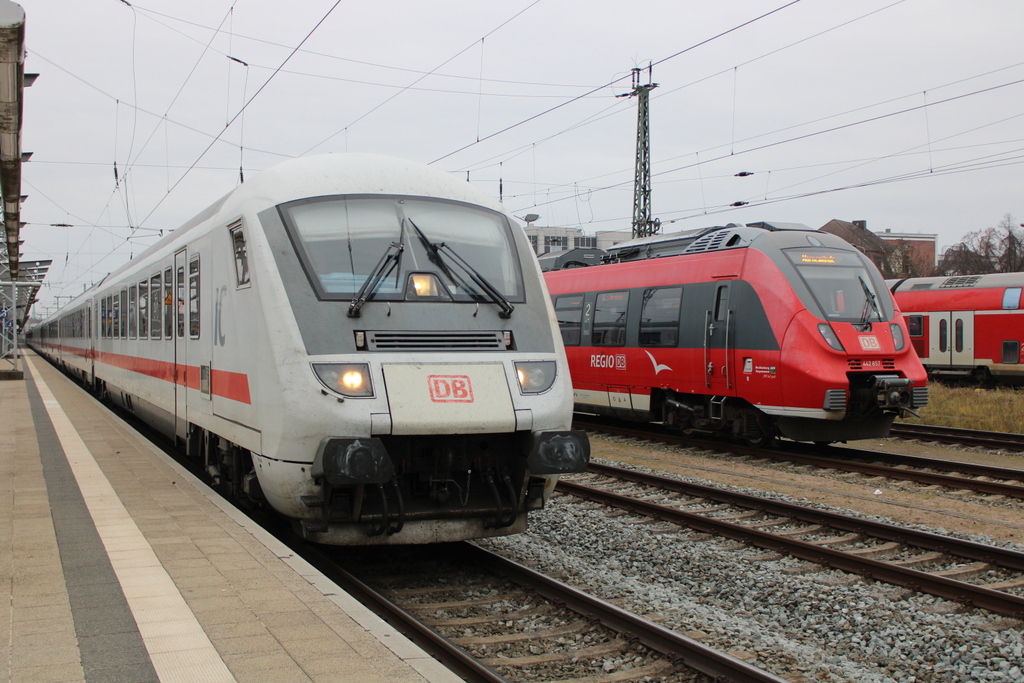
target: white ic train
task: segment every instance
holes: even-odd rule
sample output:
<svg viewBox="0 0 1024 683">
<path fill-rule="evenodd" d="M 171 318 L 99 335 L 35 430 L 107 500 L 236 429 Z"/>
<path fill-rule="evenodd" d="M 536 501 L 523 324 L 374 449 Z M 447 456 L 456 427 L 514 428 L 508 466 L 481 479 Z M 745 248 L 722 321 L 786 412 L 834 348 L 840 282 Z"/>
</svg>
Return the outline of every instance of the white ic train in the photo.
<svg viewBox="0 0 1024 683">
<path fill-rule="evenodd" d="M 249 180 L 28 332 L 31 346 L 86 385 L 172 438 L 226 494 L 269 506 L 291 519 L 306 538 L 327 544 L 393 544 L 442 542 L 515 533 L 525 530 L 527 510 L 541 508 L 561 473 L 582 471 L 589 459 L 589 444 L 584 432 L 571 430 L 572 390 L 565 355 L 544 281 L 525 234 L 498 203 L 460 179 L 426 166 L 382 156 L 345 154 L 301 158 L 278 165 Z"/>
</svg>

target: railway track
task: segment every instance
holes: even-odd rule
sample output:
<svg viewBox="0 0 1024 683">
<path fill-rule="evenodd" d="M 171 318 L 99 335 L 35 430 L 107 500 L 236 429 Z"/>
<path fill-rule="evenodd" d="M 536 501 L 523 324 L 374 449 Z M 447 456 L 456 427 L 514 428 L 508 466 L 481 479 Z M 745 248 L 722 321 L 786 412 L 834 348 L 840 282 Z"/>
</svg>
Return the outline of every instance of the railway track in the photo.
<svg viewBox="0 0 1024 683">
<path fill-rule="evenodd" d="M 599 503 L 831 567 L 1016 618 L 1024 618 L 1024 553 L 797 505 L 592 462 L 587 474 L 561 480 L 557 490 Z"/>
<path fill-rule="evenodd" d="M 905 423 L 897 422 L 892 425 L 890 435 L 896 437 L 938 442 L 955 445 L 972 446 L 985 448 L 1018 452 L 1024 452 L 1024 434 L 1018 434 L 982 431 L 930 425 Z"/>
<path fill-rule="evenodd" d="M 468 542 L 439 549 L 434 556 L 422 549 L 396 561 L 395 552 L 358 555 L 347 549 L 307 547 L 302 552 L 343 588 L 468 681 L 480 682 L 555 680 L 576 683 L 613 683 L 619 681 L 659 680 L 669 683 L 725 681 L 740 683 L 786 683 L 782 679 Z"/>
<path fill-rule="evenodd" d="M 823 446 L 783 441 L 778 448 L 757 448 L 723 440 L 697 439 L 681 435 L 659 425 L 646 425 L 641 428 L 589 419 L 576 415 L 576 427 L 609 434 L 660 442 L 683 447 L 699 448 L 767 460 L 792 463 L 822 469 L 857 473 L 866 476 L 913 482 L 922 486 L 943 488 L 952 491 L 969 491 L 982 496 L 988 496 L 990 501 L 1006 499 L 1024 500 L 1024 471 L 962 462 L 902 455 L 835 446 Z"/>
<path fill-rule="evenodd" d="M 450 566 L 447 571 L 423 571 L 417 563 L 434 561 L 418 557 L 425 546 L 391 547 L 377 554 L 377 564 L 365 564 L 358 548 L 316 545 L 297 536 L 281 518 L 257 509 L 245 509 L 247 515 L 356 599 L 469 683 L 510 683 L 542 680 L 563 683 L 615 683 L 639 680 L 657 680 L 664 683 L 789 683 L 779 677 L 492 552 L 468 542 L 439 546 Z M 136 425 L 162 450 L 201 479 L 206 474 L 180 455 L 166 441 L 143 425 Z M 477 616 L 436 617 L 430 612 L 478 610 Z M 490 635 L 466 636 L 465 628 L 492 627 Z M 555 619 L 564 622 L 561 630 L 543 628 L 540 624 Z M 451 576 L 468 577 L 471 566 L 476 576 L 453 585 Z M 500 584 L 520 586 L 518 594 Z M 564 675 L 575 669 L 580 675 Z M 374 586 L 383 579 L 387 586 Z"/>
</svg>

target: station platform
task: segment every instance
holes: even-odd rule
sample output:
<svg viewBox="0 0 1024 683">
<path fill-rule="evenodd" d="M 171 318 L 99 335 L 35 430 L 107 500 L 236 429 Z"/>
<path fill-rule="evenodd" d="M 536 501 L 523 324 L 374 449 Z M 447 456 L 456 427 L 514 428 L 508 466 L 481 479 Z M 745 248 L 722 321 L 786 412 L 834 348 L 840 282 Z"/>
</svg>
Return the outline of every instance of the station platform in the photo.
<svg viewBox="0 0 1024 683">
<path fill-rule="evenodd" d="M 228 504 L 37 355 L 26 350 L 23 380 L 0 381 L 0 580 L 0 679 L 13 681 L 252 682 L 335 681 L 422 683 L 456 683 L 461 680 Z"/>
</svg>

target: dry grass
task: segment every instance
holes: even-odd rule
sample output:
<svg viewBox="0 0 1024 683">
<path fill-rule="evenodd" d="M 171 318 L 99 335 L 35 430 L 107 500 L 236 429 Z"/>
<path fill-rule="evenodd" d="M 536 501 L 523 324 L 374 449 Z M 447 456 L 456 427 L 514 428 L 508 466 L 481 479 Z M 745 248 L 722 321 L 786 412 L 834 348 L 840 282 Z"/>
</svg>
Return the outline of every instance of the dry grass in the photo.
<svg viewBox="0 0 1024 683">
<path fill-rule="evenodd" d="M 937 382 L 929 382 L 929 404 L 921 411 L 922 419 L 907 418 L 905 422 L 1013 433 L 1024 433 L 1024 391 L 1007 388 L 984 389 L 969 387 L 957 387 L 944 385 Z"/>
</svg>

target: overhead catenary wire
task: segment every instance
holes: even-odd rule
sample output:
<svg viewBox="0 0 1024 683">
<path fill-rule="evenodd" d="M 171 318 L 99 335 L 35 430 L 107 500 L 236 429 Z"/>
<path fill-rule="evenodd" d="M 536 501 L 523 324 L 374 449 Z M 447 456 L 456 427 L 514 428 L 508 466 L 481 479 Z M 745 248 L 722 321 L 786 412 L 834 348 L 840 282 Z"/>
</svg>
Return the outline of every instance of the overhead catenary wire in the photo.
<svg viewBox="0 0 1024 683">
<path fill-rule="evenodd" d="M 468 149 L 484 141 L 503 134 L 536 119 L 551 113 L 604 89 L 612 86 L 627 78 L 632 78 L 632 74 L 627 74 L 598 87 L 590 90 L 583 94 L 567 100 L 547 110 L 538 113 L 486 136 L 435 159 L 430 164 L 436 163 Z M 697 43 L 660 60 L 651 63 L 651 67 L 658 65 L 675 58 L 752 24 L 798 3 L 803 0 L 793 0 L 777 8 Z"/>
<path fill-rule="evenodd" d="M 849 20 L 840 23 L 764 53 L 728 68 L 683 85 L 668 89 L 655 95 L 656 100 L 678 92 L 707 80 L 761 60 L 806 42 L 814 38 L 820 37 L 831 32 L 850 25 L 901 4 L 907 0 L 897 0 L 883 7 L 875 9 Z M 613 112 L 603 115 L 592 115 L 580 123 L 564 129 L 560 132 L 546 137 L 542 140 L 536 142 L 544 142 L 588 124 L 593 123 L 607 117 L 623 111 L 632 111 L 632 107 L 627 107 L 620 111 Z M 491 156 L 490 161 L 500 158 L 505 162 L 514 157 L 499 155 Z M 479 162 L 473 166 L 478 169 L 483 167 L 483 162 Z M 519 150 L 526 149 L 529 145 L 523 145 Z M 588 96 L 593 94 L 598 91 L 589 91 Z M 586 182 L 586 180 L 578 180 L 572 182 Z M 726 34 L 719 34 L 718 38 Z M 709 41 L 705 41 L 701 44 L 705 44 Z M 735 144 L 735 138 L 732 143 Z"/>
<path fill-rule="evenodd" d="M 549 140 L 558 135 L 549 133 L 541 138 L 538 134 L 535 140 L 521 144 L 508 144 L 509 149 L 508 153 L 491 153 L 497 145 L 486 147 L 488 154 L 466 154 L 464 159 L 460 157 L 459 162 L 465 162 L 465 166 L 461 169 L 451 168 L 446 169 L 453 172 L 457 171 L 462 175 L 466 169 L 471 171 L 473 181 L 478 184 L 484 179 L 497 175 L 494 179 L 494 187 L 499 195 L 507 202 L 512 202 L 508 205 L 514 210 L 513 206 L 530 198 L 535 206 L 539 201 L 543 206 L 547 201 L 555 202 L 570 199 L 578 203 L 583 196 L 592 196 L 595 202 L 601 202 L 600 193 L 604 187 L 609 187 L 604 192 L 613 195 L 622 189 L 609 183 L 596 182 L 585 178 L 587 174 L 586 169 L 581 173 L 577 171 L 568 173 L 561 177 L 549 175 L 554 169 L 546 160 L 540 147 L 541 140 Z M 777 150 L 757 157 L 758 161 L 749 164 L 751 169 L 764 174 L 769 180 L 756 183 L 765 192 L 757 199 L 779 196 L 784 192 L 788 195 L 799 196 L 795 193 L 786 188 L 795 188 L 799 185 L 799 189 L 814 189 L 814 179 L 804 181 L 797 185 L 785 181 L 796 181 L 800 179 L 796 174 L 784 173 L 789 168 L 797 168 L 797 164 L 787 164 L 781 158 L 784 152 L 788 153 L 789 149 L 785 145 L 771 149 Z M 728 118 L 723 118 L 725 135 L 706 141 L 710 143 L 724 142 L 729 147 L 725 148 L 731 152 L 733 146 L 737 147 L 736 151 L 741 151 L 746 147 L 754 147 L 752 143 L 737 139 L 751 132 L 745 118 L 736 122 L 735 117 L 737 111 L 743 112 L 741 105 L 748 106 L 753 102 L 746 96 L 746 90 L 750 82 L 747 77 L 739 74 L 743 82 L 737 86 L 738 64 L 746 63 L 741 60 L 734 60 L 736 63 L 730 65 L 728 69 L 734 73 L 733 90 L 734 100 L 739 99 L 734 105 L 733 115 L 734 113 L 733 130 L 729 134 Z M 472 106 L 464 96 L 468 95 L 477 96 L 477 128 L 475 137 L 487 132 L 487 125 L 481 126 L 481 121 L 485 124 L 489 123 L 488 119 L 497 120 L 497 118 L 492 119 L 489 115 L 485 118 L 480 116 L 481 94 L 484 98 L 490 95 L 503 96 L 517 96 L 513 93 L 507 93 L 501 92 L 491 93 L 487 90 L 495 90 L 487 84 L 503 82 L 497 79 L 484 78 L 483 68 L 477 73 L 461 76 L 466 82 L 475 81 L 472 87 L 465 87 L 459 94 L 460 107 L 471 110 Z M 699 148 L 703 180 L 707 185 L 707 193 L 708 209 L 719 203 L 719 199 L 716 195 L 718 188 L 725 186 L 717 184 L 714 179 L 720 177 L 725 177 L 733 174 L 725 172 L 723 168 L 732 165 L 728 160 L 713 161 L 718 155 L 713 151 L 714 147 L 696 143 L 693 148 Z M 928 108 L 920 111 L 926 118 L 926 128 L 925 133 L 932 144 L 931 151 L 934 155 L 934 164 L 929 162 L 929 166 L 935 165 L 937 171 L 940 164 L 947 161 L 950 155 L 944 153 L 943 148 L 950 149 L 949 145 L 943 145 L 938 142 L 941 138 L 933 137 L 933 133 L 949 133 L 948 122 L 944 114 L 932 109 Z M 681 166 L 685 169 L 674 173 L 670 172 L 657 177 L 657 183 L 689 182 L 688 176 L 692 174 L 686 172 L 685 168 L 692 168 L 692 164 L 686 164 L 678 163 L 672 164 L 670 160 L 663 157 L 656 162 L 655 170 Z M 224 163 L 201 163 L 188 166 L 187 165 L 166 163 L 160 167 L 167 170 L 167 190 L 170 191 L 171 177 L 177 177 L 177 170 L 188 168 L 194 171 L 205 168 L 213 170 L 233 170 L 230 162 Z M 852 159 L 849 163 L 869 164 L 875 161 L 899 157 L 905 157 L 912 160 L 911 164 L 918 164 L 924 159 L 923 155 L 915 157 L 883 148 L 879 152 L 878 156 L 865 155 L 865 159 Z M 323 64 L 315 64 L 313 68 L 302 68 L 309 65 L 296 66 L 292 69 L 285 68 L 279 70 L 280 77 L 286 74 L 297 74 L 304 73 L 315 78 L 330 78 L 336 80 L 344 80 L 327 73 L 316 73 Z M 139 156 L 137 162 L 132 165 L 137 183 L 134 189 L 139 190 L 143 188 L 142 181 L 146 176 L 137 172 L 143 168 L 147 168 L 151 165 L 140 163 L 144 156 Z M 96 221 L 99 224 L 113 225 L 117 223 L 124 222 L 122 217 L 118 215 L 116 203 L 112 208 L 110 217 L 104 217 Z M 814 118 L 801 112 L 790 119 L 795 121 L 799 115 L 807 116 L 805 120 L 801 120 L 791 127 L 802 132 L 807 132 L 808 127 L 826 127 L 824 126 L 816 126 L 806 119 Z M 167 132 L 173 133 L 178 130 L 185 130 L 178 128 L 175 122 L 159 117 L 159 122 L 163 125 L 165 132 L 165 147 L 168 146 L 168 139 Z M 912 131 L 912 140 L 919 139 L 916 134 L 921 130 L 919 115 L 911 117 L 907 125 L 917 126 Z M 505 164 L 503 171 L 496 169 L 490 172 L 485 171 L 489 165 L 500 167 L 503 162 L 516 157 L 520 158 L 520 163 L 512 165 Z M 242 146 L 246 159 L 252 159 L 250 163 L 254 169 L 260 167 L 256 157 L 250 154 L 250 147 Z M 777 138 L 781 135 L 776 131 L 761 134 L 760 141 L 773 142 L 773 137 Z M 674 159 L 693 159 L 693 151 L 679 156 L 678 152 L 684 150 L 673 150 Z M 927 95 L 927 102 L 933 100 L 939 91 L 931 86 L 935 85 L 931 82 L 927 90 L 932 92 Z M 565 125 L 558 127 L 565 131 L 579 130 L 583 123 Z M 131 106 L 125 101 L 132 96 L 127 93 L 127 86 L 125 90 L 118 93 L 122 96 L 121 104 L 125 106 Z M 532 164 L 523 159 L 522 155 L 529 150 L 533 150 L 534 160 Z M 195 40 L 199 44 L 207 43 L 209 36 L 197 31 L 191 31 L 195 35 L 201 37 L 203 41 Z M 577 211 L 572 214 L 578 214 L 571 217 L 563 211 L 561 217 L 570 219 L 574 218 L 581 221 L 587 216 L 579 216 Z M 491 58 L 493 54 L 489 48 L 487 55 L 487 71 L 493 70 Z M 361 146 L 364 139 L 359 126 L 354 133 L 354 140 L 358 138 Z M 117 159 L 119 173 L 123 170 L 122 161 L 124 146 L 120 149 L 121 153 Z M 527 174 L 531 172 L 523 170 L 529 167 L 534 167 L 532 183 L 527 183 Z M 54 160 L 45 160 L 38 155 L 33 163 L 60 163 Z M 233 135 L 225 135 L 220 141 L 229 144 L 235 141 Z M 842 133 L 836 133 L 836 140 L 849 139 L 853 135 Z M 876 168 L 868 173 L 877 177 L 893 175 L 879 172 Z M 851 170 L 839 166 L 831 165 L 840 162 L 830 162 L 831 169 L 825 168 L 829 170 L 839 168 L 839 172 Z M 264 74 L 252 70 L 252 75 L 262 83 Z M 145 83 L 149 75 L 140 70 L 140 83 Z M 305 87 L 321 87 L 319 83 L 301 83 L 296 83 Z M 138 108 L 132 113 L 138 113 L 140 119 L 144 120 L 145 116 L 142 108 Z M 402 87 L 384 83 L 374 84 L 381 87 L 394 88 Z M 921 87 L 914 88 L 919 102 L 923 91 Z M 615 164 L 604 164 L 600 165 L 595 164 L 590 167 L 598 170 L 602 166 L 606 168 Z M 260 138 L 252 138 L 249 145 L 259 146 Z M 611 109 L 604 112 L 603 116 L 615 115 L 618 111 Z M 210 31 L 216 22 L 216 17 L 204 28 Z M 267 68 L 251 62 L 251 69 L 262 69 Z M 867 101 L 872 93 L 868 92 L 869 97 L 857 96 L 859 102 Z M 123 241 L 125 228 L 115 227 L 118 231 Z M 317 54 L 312 51 L 308 51 L 303 48 L 298 53 L 305 54 Z M 472 134 L 473 125 L 466 125 L 466 133 Z M 209 162 L 213 159 L 213 154 L 208 154 L 203 160 Z M 846 115 L 848 119 L 851 115 L 848 112 L 832 115 L 836 117 Z M 676 210 L 681 205 L 686 205 L 686 201 L 676 201 Z M 975 107 L 977 112 L 986 111 L 984 107 L 979 105 Z M 605 173 L 602 177 L 617 180 L 613 175 Z M 252 117 L 253 112 L 249 112 L 250 122 L 254 122 L 258 119 Z M 992 166 L 995 162 L 984 161 L 980 164 Z M 439 72 L 432 75 L 440 78 L 447 76 Z M 437 92 L 436 88 L 425 88 L 421 91 L 428 91 Z M 125 114 L 129 111 L 125 109 L 121 114 L 121 120 L 125 120 Z M 1008 145 L 1002 145 L 994 149 L 998 151 L 1008 147 Z M 595 109 L 592 102 L 585 107 L 579 108 Z M 598 93 L 591 98 L 604 97 L 604 93 Z M 241 119 L 235 122 L 235 126 L 239 126 L 245 120 Z M 177 198 L 183 188 L 179 185 L 177 194 L 173 199 Z M 177 146 L 178 140 L 174 140 L 176 144 L 170 145 L 171 151 Z M 286 157 L 294 156 L 293 154 L 280 154 L 277 156 Z M 243 47 L 249 47 L 251 43 L 240 42 Z M 557 80 L 570 81 L 574 79 L 568 78 L 557 78 Z M 692 185 L 685 191 L 696 190 L 696 186 Z M 122 82 L 126 87 L 128 83 L 128 78 L 124 78 Z M 771 117 L 765 116 L 763 120 L 778 120 Z M 518 96 L 533 95 L 536 93 L 522 93 Z M 837 99 L 836 102 L 850 102 L 850 100 Z M 597 117 L 593 114 L 586 115 L 592 120 Z M 846 123 L 842 119 L 832 118 L 837 122 Z M 215 135 L 207 134 L 208 139 L 215 139 Z M 252 131 L 258 130 L 251 125 L 247 127 Z M 829 185 L 838 185 L 846 183 L 834 183 L 830 181 Z M 86 228 L 79 228 L 79 233 L 84 233 Z M 139 16 L 142 17 L 146 15 L 140 9 Z M 537 97 L 547 97 L 550 95 L 538 94 Z M 846 154 L 845 157 L 854 157 L 856 154 Z M 69 159 L 66 164 L 78 163 Z M 968 173 L 973 171 L 965 169 L 960 172 Z M 169 200 L 165 204 L 166 210 L 171 202 Z M 792 109 L 791 114 L 797 113 L 798 109 Z M 490 103 L 484 101 L 485 110 Z M 805 41 L 811 39 L 809 36 L 801 39 Z M 929 123 L 933 132 L 927 131 Z M 629 106 L 624 106 L 623 111 L 629 110 Z M 511 135 L 508 141 L 515 143 Z M 148 225 L 154 225 L 151 217 Z M 460 76 L 454 74 L 451 78 L 459 78 Z M 242 150 L 234 152 L 241 156 Z M 143 198 L 144 194 L 138 194 L 139 199 Z M 109 173 L 109 162 L 105 172 Z M 546 218 L 550 219 L 553 216 L 549 213 Z M 825 159 L 825 155 L 820 155 L 818 158 Z M 417 73 L 431 73 L 422 70 Z M 481 157 L 486 155 L 489 159 L 481 159 Z M 553 126 L 545 125 L 544 128 L 552 128 Z M 169 35 L 168 31 L 163 31 L 164 35 Z M 372 78 L 364 81 L 372 83 Z M 863 172 L 857 175 L 863 176 L 867 174 Z M 660 202 L 659 208 L 666 206 Z M 785 20 L 789 21 L 790 17 L 786 15 Z M 504 193 L 501 188 L 503 181 L 504 185 Z M 710 65 L 709 60 L 702 63 Z M 151 27 L 159 31 L 160 27 Z M 146 44 L 140 41 L 140 47 Z M 788 140 L 794 136 L 785 136 Z M 750 186 L 744 186 L 744 189 L 750 189 Z M 187 63 L 180 66 L 187 68 Z M 470 67 L 469 72 L 476 71 Z M 538 88 L 537 90 L 546 90 L 546 88 Z M 453 100 L 453 106 L 456 98 L 448 98 Z M 150 149 L 151 155 L 156 151 Z M 803 19 L 804 15 L 802 13 L 799 18 Z M 807 167 L 811 164 L 804 164 L 803 167 Z M 732 197 L 738 200 L 741 196 Z M 324 56 L 334 58 L 330 54 Z M 453 91 L 461 87 L 457 85 Z M 603 209 L 598 213 L 606 213 Z M 143 25 L 145 20 L 138 22 Z M 804 3 L 809 8 L 810 3 Z M 991 135 L 981 136 L 991 138 Z M 772 190 L 769 196 L 769 186 Z M 125 142 L 124 135 L 121 143 Z M 558 181 L 550 184 L 551 180 Z M 240 55 L 247 58 L 247 54 Z M 880 113 L 876 109 L 873 113 Z M 544 124 L 551 124 L 548 120 Z M 900 3 L 891 3 L 887 6 Z M 957 172 L 952 169 L 948 172 Z M 748 165 L 745 161 L 744 168 Z M 825 174 L 824 179 L 830 174 Z M 265 97 L 269 93 L 263 93 Z M 141 132 L 145 128 L 139 128 Z M 324 130 L 324 134 L 330 131 Z M 700 140 L 701 144 L 706 140 Z M 393 153 L 401 153 L 399 150 Z M 281 151 L 288 151 L 286 148 Z M 875 11 L 880 11 L 885 7 Z M 886 18 L 887 23 L 890 18 Z M 221 35 L 225 35 L 222 30 Z M 833 158 L 830 154 L 828 158 Z M 748 160 L 753 162 L 753 158 Z M 801 125 L 804 129 L 800 130 Z M 235 85 L 237 92 L 237 83 Z M 422 89 L 418 87 L 413 89 Z M 866 118 L 866 116 L 857 118 Z M 167 155 L 165 150 L 165 159 Z M 865 180 L 862 176 L 861 180 Z M 94 210 L 90 209 L 90 213 Z"/>
<path fill-rule="evenodd" d="M 143 219 L 142 223 L 146 222 L 165 200 L 191 171 L 243 112 L 260 94 L 285 64 L 293 57 L 296 52 L 324 22 L 341 2 L 341 0 L 337 0 L 332 6 L 284 60 L 280 66 L 260 87 L 252 97 L 243 104 L 241 108 L 222 130 L 199 155 L 193 163 L 174 184 L 169 192 L 163 196 Z"/>
<path fill-rule="evenodd" d="M 372 114 L 402 94 L 407 90 L 457 58 L 475 46 L 478 41 L 474 41 L 473 43 L 454 54 L 429 72 L 425 73 L 399 92 L 386 99 L 330 135 L 303 152 L 303 156 L 314 150 Z M 482 41 L 500 30 L 538 4 L 542 0 L 533 0 L 535 1 L 509 18 L 487 33 L 478 40 Z"/>
</svg>

